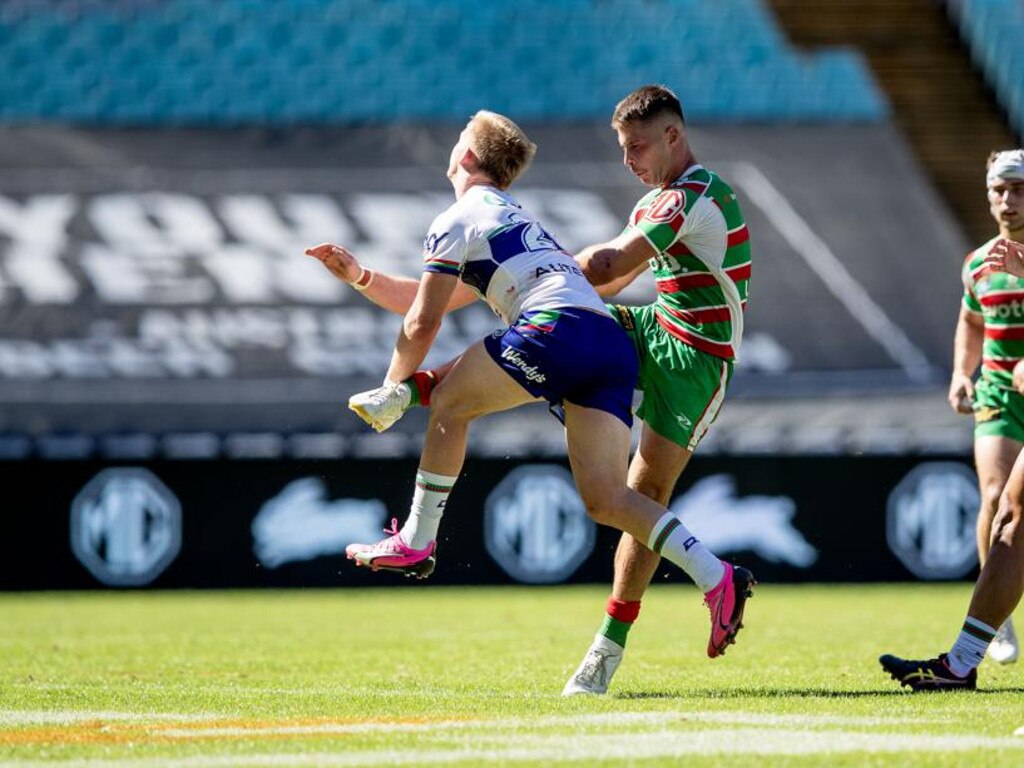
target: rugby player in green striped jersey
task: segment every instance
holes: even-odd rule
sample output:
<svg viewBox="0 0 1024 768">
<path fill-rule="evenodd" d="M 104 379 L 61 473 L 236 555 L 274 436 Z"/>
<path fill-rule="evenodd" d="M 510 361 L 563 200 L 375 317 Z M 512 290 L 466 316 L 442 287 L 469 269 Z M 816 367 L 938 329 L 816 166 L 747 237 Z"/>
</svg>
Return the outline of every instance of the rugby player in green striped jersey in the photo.
<svg viewBox="0 0 1024 768">
<path fill-rule="evenodd" d="M 977 526 L 978 549 L 982 568 L 963 624 L 950 651 L 932 659 L 910 660 L 887 654 L 879 658 L 884 670 L 902 685 L 920 691 L 976 688 L 977 668 L 986 654 L 1002 664 L 1016 661 L 1020 651 L 1010 617 L 1024 593 L 1024 421 L 1024 283 L 1024 261 L 1012 240 L 1024 238 L 1024 150 L 1017 149 L 993 153 L 988 160 L 986 182 L 991 212 L 999 228 L 999 235 L 967 255 L 962 272 L 964 295 L 954 343 L 954 368 L 948 397 L 951 406 L 959 412 L 975 414 L 975 457 L 982 499 Z M 981 374 L 976 383 L 973 377 L 980 364 Z"/>
</svg>

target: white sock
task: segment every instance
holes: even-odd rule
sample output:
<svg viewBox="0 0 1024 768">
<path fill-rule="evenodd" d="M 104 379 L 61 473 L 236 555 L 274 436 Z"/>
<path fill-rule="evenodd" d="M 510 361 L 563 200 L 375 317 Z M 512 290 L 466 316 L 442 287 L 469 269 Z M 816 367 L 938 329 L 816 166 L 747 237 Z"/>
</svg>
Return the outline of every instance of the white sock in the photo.
<svg viewBox="0 0 1024 768">
<path fill-rule="evenodd" d="M 436 538 L 440 523 L 448 497 L 458 477 L 441 475 L 418 470 L 416 478 L 416 486 L 410 513 L 400 532 L 401 538 L 410 548 L 420 550 L 425 548 Z"/>
<path fill-rule="evenodd" d="M 954 644 L 947 655 L 947 664 L 952 672 L 959 677 L 965 677 L 982 662 L 988 647 L 996 633 L 996 629 L 968 615 Z"/>
<path fill-rule="evenodd" d="M 675 515 L 666 512 L 652 529 L 648 541 L 648 547 L 682 569 L 697 585 L 705 593 L 709 592 L 721 582 L 725 572 L 725 567 L 721 560 L 706 548 L 682 523 Z"/>
</svg>

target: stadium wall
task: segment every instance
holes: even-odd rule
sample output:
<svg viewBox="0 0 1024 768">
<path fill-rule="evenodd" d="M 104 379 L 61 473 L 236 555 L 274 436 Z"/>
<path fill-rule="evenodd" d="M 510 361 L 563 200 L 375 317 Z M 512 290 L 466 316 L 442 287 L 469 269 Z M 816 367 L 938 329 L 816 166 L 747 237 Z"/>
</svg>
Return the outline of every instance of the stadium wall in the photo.
<svg viewBox="0 0 1024 768">
<path fill-rule="evenodd" d="M 317 443 L 327 458 L 418 452 L 419 414 L 400 422 L 389 439 L 366 435 L 360 422 L 338 406 L 351 393 L 377 384 L 386 367 L 400 318 L 374 308 L 301 251 L 326 239 L 347 244 L 372 268 L 414 275 L 420 271 L 420 244 L 431 219 L 452 200 L 441 169 L 456 133 L 455 126 L 394 126 L 357 129 L 270 131 L 95 131 L 0 128 L 0 457 L 9 461 L 33 457 L 135 459 L 308 456 Z M 749 223 L 755 260 L 744 343 L 730 398 L 938 392 L 946 385 L 950 341 L 959 304 L 959 267 L 967 246 L 892 127 L 872 125 L 692 129 L 697 157 L 735 186 Z M 529 126 L 541 152 L 517 191 L 569 251 L 616 235 L 643 189 L 621 165 L 613 132 L 604 124 Z M 480 304 L 449 317 L 428 364 L 446 360 L 496 327 L 493 314 Z M 499 437 L 514 454 L 531 454 L 552 430 L 541 411 L 539 419 L 521 418 Z M 653 283 L 641 279 L 621 300 L 635 304 L 653 299 Z M 305 448 L 291 451 L 293 437 Z"/>
</svg>

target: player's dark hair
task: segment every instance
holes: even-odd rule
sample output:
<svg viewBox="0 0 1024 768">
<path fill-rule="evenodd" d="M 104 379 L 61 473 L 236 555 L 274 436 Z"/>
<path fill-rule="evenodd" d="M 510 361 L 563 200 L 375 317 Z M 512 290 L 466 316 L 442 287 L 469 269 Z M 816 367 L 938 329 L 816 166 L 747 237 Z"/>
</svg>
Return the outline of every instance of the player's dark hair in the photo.
<svg viewBox="0 0 1024 768">
<path fill-rule="evenodd" d="M 656 117 L 667 114 L 677 116 L 685 125 L 685 119 L 679 99 L 670 89 L 662 85 L 645 85 L 632 92 L 619 102 L 614 110 L 611 122 L 613 127 L 635 122 L 646 122 Z"/>
</svg>

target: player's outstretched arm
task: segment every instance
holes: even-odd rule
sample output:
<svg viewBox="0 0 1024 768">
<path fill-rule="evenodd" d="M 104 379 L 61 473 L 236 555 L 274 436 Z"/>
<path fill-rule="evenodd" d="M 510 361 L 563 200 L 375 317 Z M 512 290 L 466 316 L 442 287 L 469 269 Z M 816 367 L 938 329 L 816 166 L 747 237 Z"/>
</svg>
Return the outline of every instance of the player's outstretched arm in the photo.
<svg viewBox="0 0 1024 768">
<path fill-rule="evenodd" d="M 984 261 L 995 269 L 1020 277 L 1024 277 L 1024 244 L 1019 242 L 999 237 L 988 252 Z"/>
<path fill-rule="evenodd" d="M 649 260 L 657 255 L 657 251 L 640 231 L 631 230 L 606 243 L 589 246 L 584 249 L 575 257 L 589 282 L 596 287 L 601 295 L 612 295 L 623 289 L 645 269 Z"/>
<path fill-rule="evenodd" d="M 397 314 L 405 315 L 412 305 L 420 285 L 420 280 L 371 270 L 364 268 L 350 251 L 343 247 L 332 243 L 325 243 L 306 249 L 305 253 L 321 262 L 335 277 L 349 284 L 377 306 Z M 470 288 L 461 283 L 456 286 L 445 312 L 449 312 L 467 305 L 477 298 Z"/>
</svg>

